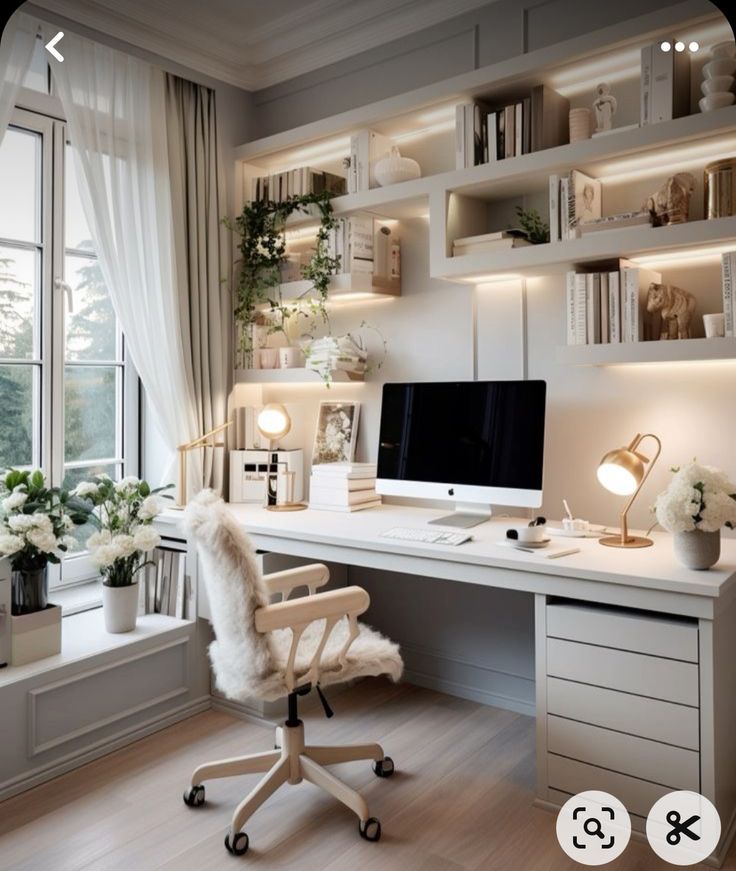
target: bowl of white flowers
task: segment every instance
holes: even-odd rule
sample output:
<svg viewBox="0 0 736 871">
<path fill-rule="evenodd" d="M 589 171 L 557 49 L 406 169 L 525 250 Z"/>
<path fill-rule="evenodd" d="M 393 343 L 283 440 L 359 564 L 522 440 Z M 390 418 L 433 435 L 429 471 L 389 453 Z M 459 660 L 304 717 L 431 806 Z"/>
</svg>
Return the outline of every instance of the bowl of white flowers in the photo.
<svg viewBox="0 0 736 871">
<path fill-rule="evenodd" d="M 151 524 L 164 507 L 163 499 L 159 494 L 168 487 L 152 490 L 147 482 L 130 475 L 115 483 L 107 475 L 99 475 L 91 480 L 80 483 L 74 491 L 75 495 L 90 502 L 94 508 L 90 519 L 97 530 L 87 539 L 86 546 L 103 579 L 103 608 L 106 630 L 111 633 L 131 632 L 135 627 L 138 609 L 138 574 L 150 562 L 146 556 L 160 543 L 160 536 Z"/>
<path fill-rule="evenodd" d="M 657 497 L 655 508 L 658 523 L 673 534 L 675 556 L 688 568 L 704 570 L 716 564 L 720 556 L 720 531 L 723 527 L 736 528 L 736 487 L 721 470 L 693 462 L 673 470 L 674 475 L 667 489 Z"/>
</svg>

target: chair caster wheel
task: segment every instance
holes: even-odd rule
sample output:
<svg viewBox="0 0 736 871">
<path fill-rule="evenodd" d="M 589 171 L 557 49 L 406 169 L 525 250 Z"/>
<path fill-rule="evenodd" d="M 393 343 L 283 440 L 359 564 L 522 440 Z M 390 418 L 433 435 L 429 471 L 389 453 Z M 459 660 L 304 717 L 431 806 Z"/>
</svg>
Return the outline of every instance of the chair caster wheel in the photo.
<svg viewBox="0 0 736 871">
<path fill-rule="evenodd" d="M 205 789 L 204 785 L 195 785 L 186 790 L 183 795 L 183 799 L 185 804 L 190 807 L 201 807 L 205 802 Z"/>
<path fill-rule="evenodd" d="M 248 849 L 249 843 L 248 835 L 244 832 L 239 832 L 235 834 L 231 842 L 230 834 L 229 831 L 225 838 L 224 843 L 226 848 L 230 854 L 238 856 L 244 855 Z"/>
<path fill-rule="evenodd" d="M 372 817 L 364 821 L 359 821 L 359 830 L 361 837 L 370 842 L 376 842 L 380 840 L 381 834 L 381 825 L 378 819 Z"/>
<path fill-rule="evenodd" d="M 390 777 L 394 772 L 394 763 L 391 757 L 387 756 L 383 759 L 373 763 L 373 770 L 376 776 L 383 778 Z"/>
</svg>

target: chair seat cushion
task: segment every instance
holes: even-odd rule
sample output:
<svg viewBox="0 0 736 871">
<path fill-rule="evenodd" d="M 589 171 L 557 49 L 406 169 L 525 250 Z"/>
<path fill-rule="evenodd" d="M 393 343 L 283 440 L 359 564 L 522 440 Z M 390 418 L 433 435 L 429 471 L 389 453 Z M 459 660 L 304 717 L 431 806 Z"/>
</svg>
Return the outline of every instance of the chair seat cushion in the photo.
<svg viewBox="0 0 736 871">
<path fill-rule="evenodd" d="M 403 670 L 403 661 L 397 645 L 366 624 L 358 623 L 360 633 L 349 648 L 344 665 L 340 663 L 339 656 L 348 638 L 349 628 L 347 618 L 342 618 L 333 628 L 320 658 L 320 685 L 325 686 L 367 676 L 388 675 L 394 682 L 399 680 Z M 268 634 L 277 667 L 272 673 L 256 676 L 251 674 L 251 681 L 246 687 L 240 680 L 238 685 L 224 686 L 220 680 L 220 671 L 216 670 L 218 688 L 231 698 L 240 701 L 253 696 L 270 701 L 286 696 L 289 691 L 285 681 L 286 667 L 292 640 L 291 630 L 277 630 Z M 299 678 L 306 676 L 314 653 L 321 641 L 325 625 L 325 620 L 317 620 L 310 624 L 304 631 L 300 640 L 295 661 L 295 675 Z M 210 647 L 210 655 L 213 661 L 223 658 L 225 652 L 215 640 Z M 244 674 L 240 672 L 241 680 Z"/>
</svg>

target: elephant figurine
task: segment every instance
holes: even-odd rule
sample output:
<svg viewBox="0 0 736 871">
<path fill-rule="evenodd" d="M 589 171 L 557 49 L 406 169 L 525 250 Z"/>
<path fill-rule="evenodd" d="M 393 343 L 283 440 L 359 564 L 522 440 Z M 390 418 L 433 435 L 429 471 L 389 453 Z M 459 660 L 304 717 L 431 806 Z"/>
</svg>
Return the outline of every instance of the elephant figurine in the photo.
<svg viewBox="0 0 736 871">
<path fill-rule="evenodd" d="M 675 286 L 656 283 L 651 283 L 648 290 L 647 301 L 647 312 L 651 314 L 659 314 L 661 319 L 660 340 L 691 338 L 690 324 L 696 303 L 695 297 L 690 292 Z"/>
</svg>

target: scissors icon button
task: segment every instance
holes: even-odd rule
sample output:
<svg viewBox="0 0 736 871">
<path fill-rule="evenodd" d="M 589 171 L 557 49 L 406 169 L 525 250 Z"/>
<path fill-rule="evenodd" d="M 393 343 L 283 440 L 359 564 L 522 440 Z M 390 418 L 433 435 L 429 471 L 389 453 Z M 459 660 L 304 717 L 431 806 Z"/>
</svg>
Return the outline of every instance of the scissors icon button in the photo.
<svg viewBox="0 0 736 871">
<path fill-rule="evenodd" d="M 677 811 L 672 810 L 666 814 L 666 821 L 673 827 L 666 836 L 667 843 L 673 846 L 677 846 L 680 842 L 682 834 L 694 841 L 700 840 L 700 836 L 690 828 L 702 818 L 697 815 L 691 816 L 683 822 L 681 820 L 681 814 Z"/>
</svg>

